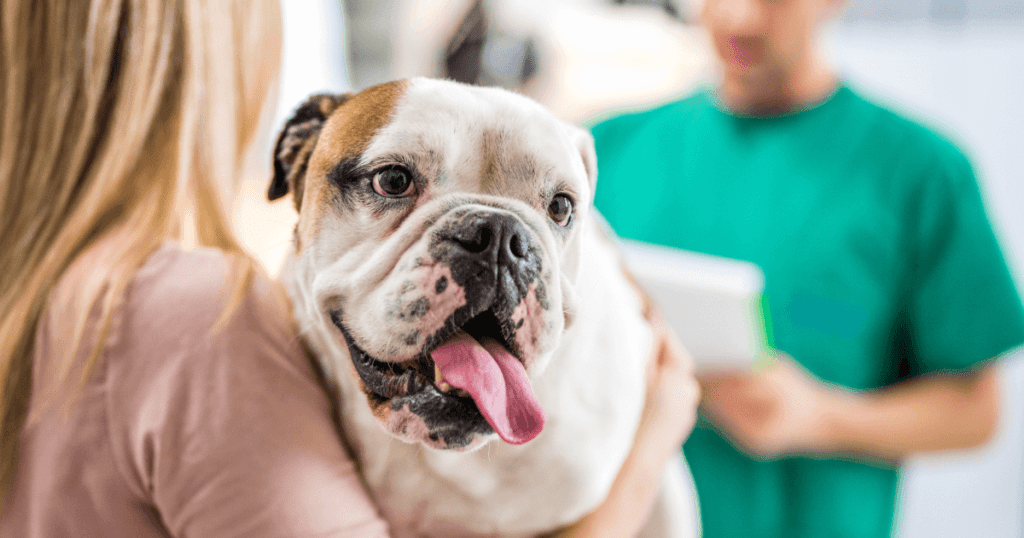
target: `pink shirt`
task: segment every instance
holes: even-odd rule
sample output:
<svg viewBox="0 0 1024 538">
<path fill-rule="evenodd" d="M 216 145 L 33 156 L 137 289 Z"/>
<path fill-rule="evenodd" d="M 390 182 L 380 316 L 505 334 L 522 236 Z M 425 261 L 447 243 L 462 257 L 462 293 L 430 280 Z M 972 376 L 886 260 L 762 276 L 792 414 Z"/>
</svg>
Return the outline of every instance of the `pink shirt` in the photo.
<svg viewBox="0 0 1024 538">
<path fill-rule="evenodd" d="M 22 432 L 17 475 L 0 519 L 0 538 L 109 537 L 387 537 L 387 531 L 341 443 L 329 401 L 290 326 L 270 309 L 268 283 L 260 278 L 222 332 L 209 333 L 222 312 L 223 285 L 228 273 L 227 259 L 217 250 L 184 251 L 170 242 L 147 260 L 115 314 L 113 328 L 99 361 L 80 390 L 75 388 L 81 372 L 71 374 L 71 389 L 59 387 L 52 372 L 54 351 L 69 344 L 69 333 L 55 328 L 55 312 L 46 312 L 38 329 L 29 422 Z M 75 395 L 75 400 L 44 407 L 42 395 Z M 93 332 L 98 311 L 90 318 Z"/>
</svg>

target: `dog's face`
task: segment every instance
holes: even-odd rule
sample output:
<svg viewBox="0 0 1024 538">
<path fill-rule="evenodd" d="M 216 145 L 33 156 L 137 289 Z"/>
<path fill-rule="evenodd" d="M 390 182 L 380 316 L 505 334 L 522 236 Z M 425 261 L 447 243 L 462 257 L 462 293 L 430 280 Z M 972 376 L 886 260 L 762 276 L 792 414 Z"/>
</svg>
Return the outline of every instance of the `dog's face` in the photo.
<svg viewBox="0 0 1024 538">
<path fill-rule="evenodd" d="M 543 370 L 571 317 L 578 230 L 590 207 L 596 173 L 592 139 L 586 132 L 561 122 L 532 101 L 506 91 L 420 78 L 375 86 L 353 96 L 312 96 L 287 122 L 277 142 L 271 200 L 292 191 L 300 217 L 295 232 L 295 272 L 305 303 L 315 305 L 315 315 L 348 350 L 351 360 L 336 371 L 347 372 L 366 395 L 368 406 L 386 430 L 401 439 L 437 448 L 460 449 L 474 448 L 497 434 L 510 443 L 524 443 L 539 433 L 545 419 L 528 380 Z"/>
</svg>

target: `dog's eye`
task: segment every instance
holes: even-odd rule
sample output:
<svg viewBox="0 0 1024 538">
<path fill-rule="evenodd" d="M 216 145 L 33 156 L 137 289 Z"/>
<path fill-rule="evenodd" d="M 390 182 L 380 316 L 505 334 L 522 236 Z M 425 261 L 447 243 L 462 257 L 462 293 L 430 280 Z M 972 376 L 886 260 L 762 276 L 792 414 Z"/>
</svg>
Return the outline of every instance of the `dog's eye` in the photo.
<svg viewBox="0 0 1024 538">
<path fill-rule="evenodd" d="M 564 227 L 569 225 L 573 212 L 573 201 L 567 194 L 558 194 L 553 197 L 548 207 L 549 217 L 557 224 Z"/>
<path fill-rule="evenodd" d="M 373 189 L 379 195 L 386 197 L 402 197 L 412 195 L 415 189 L 415 185 L 410 176 L 409 172 L 403 168 L 393 167 L 381 171 L 376 173 L 373 178 Z"/>
</svg>

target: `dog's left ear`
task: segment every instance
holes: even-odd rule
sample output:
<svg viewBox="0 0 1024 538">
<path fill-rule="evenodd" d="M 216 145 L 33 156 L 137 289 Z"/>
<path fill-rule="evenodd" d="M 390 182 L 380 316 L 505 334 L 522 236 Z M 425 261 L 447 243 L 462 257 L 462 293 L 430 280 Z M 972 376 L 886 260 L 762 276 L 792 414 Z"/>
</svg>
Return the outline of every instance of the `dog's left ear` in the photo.
<svg viewBox="0 0 1024 538">
<path fill-rule="evenodd" d="M 589 132 L 578 127 L 570 125 L 570 135 L 575 145 L 581 156 L 591 190 L 591 197 L 593 195 L 597 179 L 597 161 L 594 140 Z"/>
<path fill-rule="evenodd" d="M 300 206 L 302 194 L 302 180 L 310 157 L 320 132 L 328 117 L 340 106 L 350 98 L 353 94 L 316 94 L 307 99 L 284 125 L 275 145 L 273 160 L 274 164 L 274 174 L 268 192 L 268 200 L 275 200 L 286 195 L 289 191 L 293 192 L 296 208 Z"/>
</svg>

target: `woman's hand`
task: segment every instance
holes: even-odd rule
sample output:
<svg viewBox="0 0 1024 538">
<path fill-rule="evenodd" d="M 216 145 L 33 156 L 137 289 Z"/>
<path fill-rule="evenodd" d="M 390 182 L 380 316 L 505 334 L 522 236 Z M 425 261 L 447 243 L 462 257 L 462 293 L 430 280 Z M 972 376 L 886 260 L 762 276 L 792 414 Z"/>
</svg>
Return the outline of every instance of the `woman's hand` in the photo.
<svg viewBox="0 0 1024 538">
<path fill-rule="evenodd" d="M 655 313 L 652 324 L 654 354 L 648 366 L 648 376 L 646 400 L 640 424 L 636 436 L 635 443 L 644 448 L 648 448 L 663 458 L 677 454 L 682 444 L 692 430 L 696 420 L 696 411 L 701 391 L 694 374 L 693 360 L 659 314 Z"/>
<path fill-rule="evenodd" d="M 693 364 L 690 356 L 663 320 L 655 313 L 652 320 L 653 354 L 649 362 L 647 390 L 645 404 L 632 448 L 604 502 L 599 507 L 576 523 L 553 536 L 560 538 L 573 537 L 600 537 L 619 538 L 637 535 L 647 521 L 661 484 L 661 477 L 670 458 L 678 456 L 682 444 L 694 426 L 700 390 L 693 373 Z"/>
</svg>

